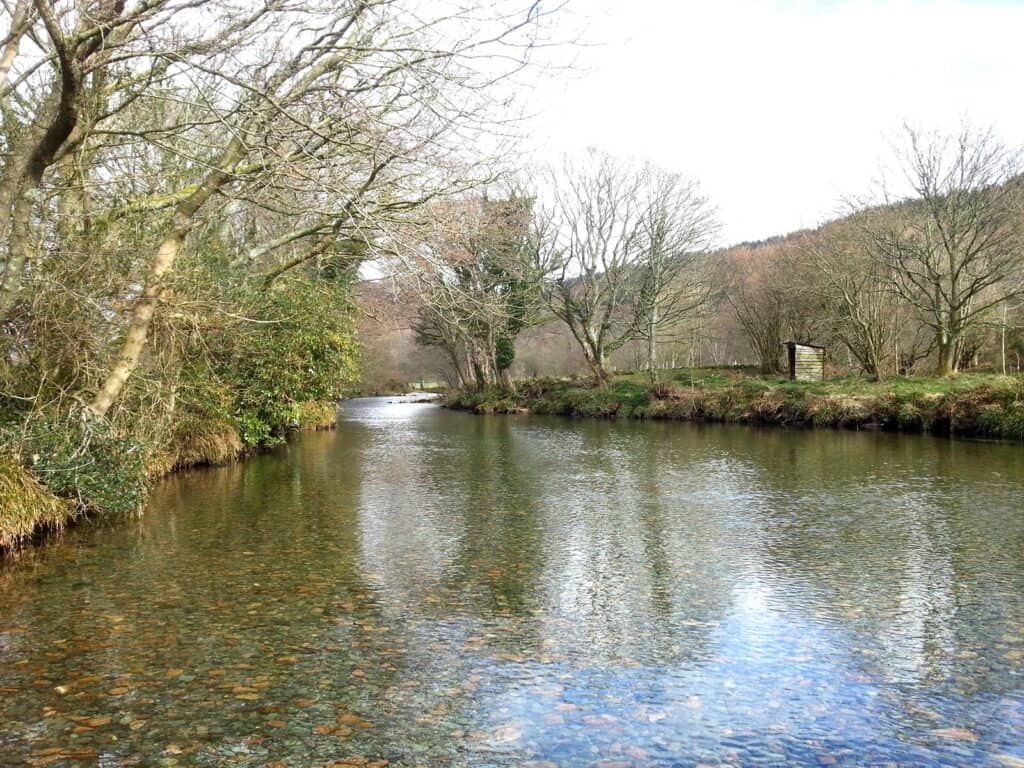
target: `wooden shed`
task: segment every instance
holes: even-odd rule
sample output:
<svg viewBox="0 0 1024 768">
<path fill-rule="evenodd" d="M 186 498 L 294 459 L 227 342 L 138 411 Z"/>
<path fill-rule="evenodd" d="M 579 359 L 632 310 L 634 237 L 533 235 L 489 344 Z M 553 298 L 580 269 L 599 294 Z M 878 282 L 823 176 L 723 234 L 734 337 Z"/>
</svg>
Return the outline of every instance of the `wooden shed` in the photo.
<svg viewBox="0 0 1024 768">
<path fill-rule="evenodd" d="M 815 380 L 819 381 L 824 379 L 824 369 L 825 351 L 824 347 L 807 343 L 792 341 L 783 342 L 787 350 L 788 373 L 791 380 Z"/>
</svg>

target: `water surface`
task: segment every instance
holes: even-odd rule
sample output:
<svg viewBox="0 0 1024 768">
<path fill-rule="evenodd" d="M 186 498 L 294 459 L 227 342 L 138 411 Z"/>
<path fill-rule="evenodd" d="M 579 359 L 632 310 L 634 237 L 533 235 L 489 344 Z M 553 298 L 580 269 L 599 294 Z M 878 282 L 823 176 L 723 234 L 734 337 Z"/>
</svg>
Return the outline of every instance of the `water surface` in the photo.
<svg viewBox="0 0 1024 768">
<path fill-rule="evenodd" d="M 788 765 L 1024 766 L 1024 450 L 1019 446 L 876 434 L 770 431 L 733 427 L 469 416 L 426 405 L 375 399 L 348 403 L 338 431 L 303 435 L 284 448 L 233 466 L 184 474 L 161 483 L 141 520 L 81 526 L 0 576 L 0 765 L 288 766 L 353 765 L 504 767 Z"/>
</svg>

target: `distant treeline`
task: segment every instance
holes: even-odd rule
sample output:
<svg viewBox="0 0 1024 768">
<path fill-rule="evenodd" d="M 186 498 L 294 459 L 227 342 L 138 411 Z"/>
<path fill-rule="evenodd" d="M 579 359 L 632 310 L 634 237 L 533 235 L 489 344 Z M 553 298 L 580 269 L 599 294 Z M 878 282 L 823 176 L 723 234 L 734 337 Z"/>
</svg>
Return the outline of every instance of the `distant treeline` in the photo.
<svg viewBox="0 0 1024 768">
<path fill-rule="evenodd" d="M 897 195 L 880 194 L 851 207 L 850 215 L 817 228 L 722 250 L 710 249 L 716 230 L 714 210 L 695 184 L 663 169 L 594 152 L 548 170 L 541 195 L 514 188 L 503 196 L 465 200 L 435 213 L 443 224 L 422 239 L 433 268 L 399 299 L 404 321 L 367 328 L 406 343 L 404 355 L 387 360 L 368 349 L 372 376 L 410 380 L 427 374 L 455 387 L 512 389 L 514 378 L 585 373 L 606 382 L 613 371 L 700 365 L 756 364 L 764 373 L 782 373 L 783 343 L 792 340 L 826 346 L 831 369 L 875 378 L 925 373 L 949 377 L 963 368 L 1020 371 L 1024 345 L 1024 182 L 1020 152 L 1000 144 L 991 134 L 966 128 L 952 136 L 906 130 Z M 434 357 L 409 350 L 410 329 Z"/>
</svg>

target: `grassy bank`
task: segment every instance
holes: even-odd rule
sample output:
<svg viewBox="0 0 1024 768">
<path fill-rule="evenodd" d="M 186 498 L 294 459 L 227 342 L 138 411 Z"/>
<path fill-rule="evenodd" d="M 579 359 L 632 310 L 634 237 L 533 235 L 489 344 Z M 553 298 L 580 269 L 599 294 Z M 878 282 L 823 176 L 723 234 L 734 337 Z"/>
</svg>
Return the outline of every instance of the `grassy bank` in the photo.
<svg viewBox="0 0 1024 768">
<path fill-rule="evenodd" d="M 43 422 L 15 435 L 2 435 L 0 457 L 0 557 L 29 541 L 61 529 L 81 516 L 126 513 L 139 508 L 144 503 L 151 483 L 164 475 L 194 467 L 226 464 L 280 442 L 291 432 L 334 428 L 338 411 L 335 402 L 314 401 L 295 405 L 290 419 L 274 436 L 254 442 L 247 441 L 244 425 L 228 418 L 183 416 L 174 423 L 168 443 L 148 449 L 136 442 L 108 434 L 101 428 L 75 424 Z"/>
<path fill-rule="evenodd" d="M 582 381 L 539 379 L 522 383 L 515 395 L 495 391 L 483 392 L 464 391 L 451 394 L 445 402 L 449 407 L 481 413 L 529 413 L 604 418 L 627 418 L 722 422 L 808 427 L 882 430 L 1024 439 L 1024 377 L 966 373 L 950 379 L 922 378 L 895 378 L 877 383 L 853 376 L 817 382 L 794 382 L 758 376 L 747 370 L 697 368 L 666 371 L 659 383 L 651 383 L 646 374 L 620 375 L 604 390 Z"/>
</svg>

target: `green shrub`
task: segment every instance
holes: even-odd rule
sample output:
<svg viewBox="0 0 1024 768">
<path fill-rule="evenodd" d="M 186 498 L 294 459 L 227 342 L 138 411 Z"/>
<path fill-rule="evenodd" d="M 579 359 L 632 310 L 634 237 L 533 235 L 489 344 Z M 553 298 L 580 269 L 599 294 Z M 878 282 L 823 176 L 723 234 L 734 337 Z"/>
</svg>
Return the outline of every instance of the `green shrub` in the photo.
<svg viewBox="0 0 1024 768">
<path fill-rule="evenodd" d="M 1024 404 L 1019 402 L 1015 402 L 1004 411 L 1000 423 L 999 432 L 994 434 L 1003 437 L 1024 440 Z"/>
<path fill-rule="evenodd" d="M 542 378 L 532 379 L 519 385 L 519 395 L 524 398 L 531 399 L 538 399 L 550 392 L 566 388 L 567 385 L 564 381 L 550 377 L 540 377 Z"/>
<path fill-rule="evenodd" d="M 507 370 L 512 364 L 515 358 L 515 349 L 513 340 L 507 336 L 503 335 L 498 337 L 495 343 L 495 365 L 499 371 Z"/>
<path fill-rule="evenodd" d="M 1024 381 L 1018 377 L 961 377 L 958 381 L 902 378 L 872 383 L 856 376 L 819 382 L 770 381 L 764 378 L 739 378 L 744 372 L 728 370 L 721 376 L 706 369 L 686 369 L 669 379 L 654 383 L 636 373 L 620 376 L 605 390 L 587 383 L 553 379 L 538 379 L 520 383 L 518 396 L 512 399 L 499 392 L 464 392 L 452 394 L 450 401 L 454 406 L 489 413 L 517 412 L 525 409 L 540 414 L 594 417 L 598 418 L 629 417 L 648 419 L 698 420 L 848 428 L 877 427 L 907 431 L 985 435 L 1024 439 Z M 704 376 L 699 386 L 685 386 L 682 381 L 697 380 L 697 373 Z"/>
<path fill-rule="evenodd" d="M 337 285 L 299 282 L 266 295 L 260 314 L 269 321 L 242 335 L 229 333 L 210 346 L 215 350 L 210 366 L 212 375 L 233 394 L 231 413 L 244 443 L 249 446 L 269 445 L 281 441 L 287 431 L 303 426 L 305 404 L 311 402 L 337 402 L 358 377 L 358 346 L 346 291 Z"/>
<path fill-rule="evenodd" d="M 147 494 L 147 471 L 143 446 L 136 441 L 121 435 L 104 422 L 85 421 L 71 417 L 61 420 L 37 416 L 13 434 L 8 432 L 5 440 L 23 465 L 54 495 L 71 501 L 81 509 L 93 512 L 114 514 L 131 512 L 142 506 Z"/>
<path fill-rule="evenodd" d="M 902 401 L 898 403 L 896 417 L 899 428 L 905 431 L 921 431 L 924 427 L 924 418 L 920 409 L 917 405 L 911 402 Z"/>
<path fill-rule="evenodd" d="M 652 387 L 650 391 L 651 397 L 657 400 L 679 400 L 685 397 L 690 390 L 679 386 L 670 382 L 659 382 Z"/>
</svg>

